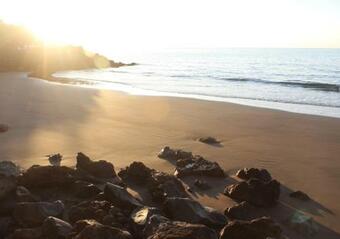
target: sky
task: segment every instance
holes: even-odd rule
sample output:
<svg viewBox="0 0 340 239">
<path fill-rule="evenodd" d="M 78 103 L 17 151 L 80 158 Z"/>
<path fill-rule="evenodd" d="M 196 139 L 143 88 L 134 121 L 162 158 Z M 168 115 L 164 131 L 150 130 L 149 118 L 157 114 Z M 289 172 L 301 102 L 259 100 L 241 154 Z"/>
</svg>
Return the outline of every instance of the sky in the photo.
<svg viewBox="0 0 340 239">
<path fill-rule="evenodd" d="M 0 18 L 6 22 L 23 25 L 33 31 L 37 36 L 50 43 L 66 43 L 80 45 L 99 52 L 104 52 L 109 50 L 124 51 L 130 51 L 165 48 L 200 47 L 287 47 L 340 48 L 340 0 L 334 0 L 118 0 L 22 0 L 0 0 Z"/>
</svg>

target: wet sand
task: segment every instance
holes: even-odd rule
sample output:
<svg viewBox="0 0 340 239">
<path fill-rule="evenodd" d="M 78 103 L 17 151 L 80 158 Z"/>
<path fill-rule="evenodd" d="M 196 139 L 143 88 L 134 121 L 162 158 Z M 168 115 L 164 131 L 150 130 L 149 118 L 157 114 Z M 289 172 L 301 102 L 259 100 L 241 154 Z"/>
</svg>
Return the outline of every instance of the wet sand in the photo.
<svg viewBox="0 0 340 239">
<path fill-rule="evenodd" d="M 338 201 L 340 197 L 340 119 L 305 115 L 225 103 L 166 97 L 133 96 L 116 92 L 51 83 L 36 79 L 30 79 L 20 73 L 0 73 L 0 124 L 9 125 L 9 130 L 0 134 L 0 160 L 11 160 L 26 168 L 34 164 L 47 165 L 48 161 L 45 155 L 53 153 L 62 153 L 65 158 L 62 164 L 74 166 L 76 153 L 82 151 L 93 158 L 111 161 L 117 169 L 125 166 L 134 161 L 142 161 L 149 167 L 172 173 L 175 167 L 169 162 L 156 157 L 159 150 L 166 145 L 192 151 L 220 164 L 231 177 L 224 180 L 209 180 L 214 187 L 208 191 L 195 191 L 192 196 L 206 205 L 222 210 L 235 203 L 222 194 L 224 187 L 237 180 L 232 176 L 240 167 L 259 167 L 268 169 L 274 177 L 282 183 L 281 201 L 277 207 L 265 212 L 281 222 L 290 214 L 300 211 L 314 218 L 317 222 L 320 231 L 315 238 L 340 238 L 340 205 Z M 300 202 L 289 197 L 287 193 L 293 190 L 302 190 L 312 198 L 311 202 Z M 212 136 L 222 141 L 221 147 L 211 146 L 198 142 L 198 137 Z M 294 233 L 287 230 L 291 238 L 303 238 Z"/>
</svg>

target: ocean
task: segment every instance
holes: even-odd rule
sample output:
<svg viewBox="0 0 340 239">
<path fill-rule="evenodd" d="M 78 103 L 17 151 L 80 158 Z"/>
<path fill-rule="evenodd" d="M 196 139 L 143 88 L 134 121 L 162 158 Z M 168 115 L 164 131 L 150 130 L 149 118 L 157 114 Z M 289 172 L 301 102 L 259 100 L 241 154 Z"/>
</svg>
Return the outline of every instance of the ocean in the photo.
<svg viewBox="0 0 340 239">
<path fill-rule="evenodd" d="M 125 62 L 135 62 L 139 64 L 132 66 L 94 70 L 59 72 L 54 75 L 57 76 L 72 79 L 74 83 L 89 87 L 102 88 L 126 92 L 130 94 L 184 97 L 204 100 L 221 101 L 275 109 L 299 113 L 336 117 L 340 118 L 340 49 L 283 49 L 231 48 L 229 49 L 172 49 L 119 56 L 112 58 Z"/>
</svg>

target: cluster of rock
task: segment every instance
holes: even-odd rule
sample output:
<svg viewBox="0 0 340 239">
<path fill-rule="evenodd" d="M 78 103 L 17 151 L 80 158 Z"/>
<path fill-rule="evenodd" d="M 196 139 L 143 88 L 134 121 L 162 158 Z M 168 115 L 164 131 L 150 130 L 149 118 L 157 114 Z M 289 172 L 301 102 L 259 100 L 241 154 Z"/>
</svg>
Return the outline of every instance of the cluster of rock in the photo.
<svg viewBox="0 0 340 239">
<path fill-rule="evenodd" d="M 172 160 L 176 162 L 176 167 L 175 174 L 177 177 L 192 176 L 203 176 L 220 177 L 224 177 L 226 176 L 224 171 L 217 162 L 212 162 L 205 159 L 199 155 L 194 155 L 190 152 L 184 151 L 180 149 L 172 149 L 166 145 L 161 151 L 158 156 L 158 157 L 163 159 Z"/>
<path fill-rule="evenodd" d="M 197 201 L 193 200 L 183 185 L 180 177 L 188 175 L 200 175 L 218 177 L 226 176 L 218 164 L 204 159 L 189 152 L 164 148 L 159 157 L 176 160 L 176 171 L 180 170 L 183 174 L 176 173 L 172 175 L 149 168 L 141 162 L 134 162 L 116 174 L 114 166 L 106 161 L 94 161 L 82 153 L 78 153 L 76 168 L 59 166 L 62 156 L 58 154 L 49 157 L 52 166 L 41 166 L 35 165 L 23 172 L 14 164 L 10 162 L 0 162 L 0 238 L 9 239 L 149 239 L 205 239 L 282 238 L 282 231 L 279 225 L 267 217 L 251 218 L 247 217 L 250 210 L 254 210 L 255 206 L 263 206 L 272 205 L 278 198 L 280 185 L 266 171 L 253 169 L 240 171 L 238 175 L 246 181 L 231 186 L 226 189 L 226 194 L 234 199 L 245 201 L 234 207 L 227 209 L 225 215 L 213 209 L 202 205 Z M 150 196 L 151 202 L 143 200 L 134 196 L 128 191 L 128 187 L 133 185 L 142 186 Z M 196 187 L 209 188 L 204 181 L 198 179 L 194 182 Z M 193 166 L 186 166 L 185 161 L 190 161 Z M 191 169 L 186 171 L 182 167 Z"/>
</svg>

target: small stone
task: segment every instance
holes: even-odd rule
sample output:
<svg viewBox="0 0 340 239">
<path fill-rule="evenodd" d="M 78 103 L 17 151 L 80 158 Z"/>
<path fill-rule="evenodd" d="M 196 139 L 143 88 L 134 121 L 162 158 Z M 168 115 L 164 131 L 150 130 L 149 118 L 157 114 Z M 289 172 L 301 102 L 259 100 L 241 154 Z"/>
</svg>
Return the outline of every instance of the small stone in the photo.
<svg viewBox="0 0 340 239">
<path fill-rule="evenodd" d="M 213 145 L 220 144 L 220 143 L 221 142 L 216 139 L 212 137 L 203 137 L 199 138 L 199 140 L 200 142 Z"/>
<path fill-rule="evenodd" d="M 0 133 L 4 133 L 8 131 L 9 130 L 9 126 L 4 124 L 0 124 Z"/>
</svg>

